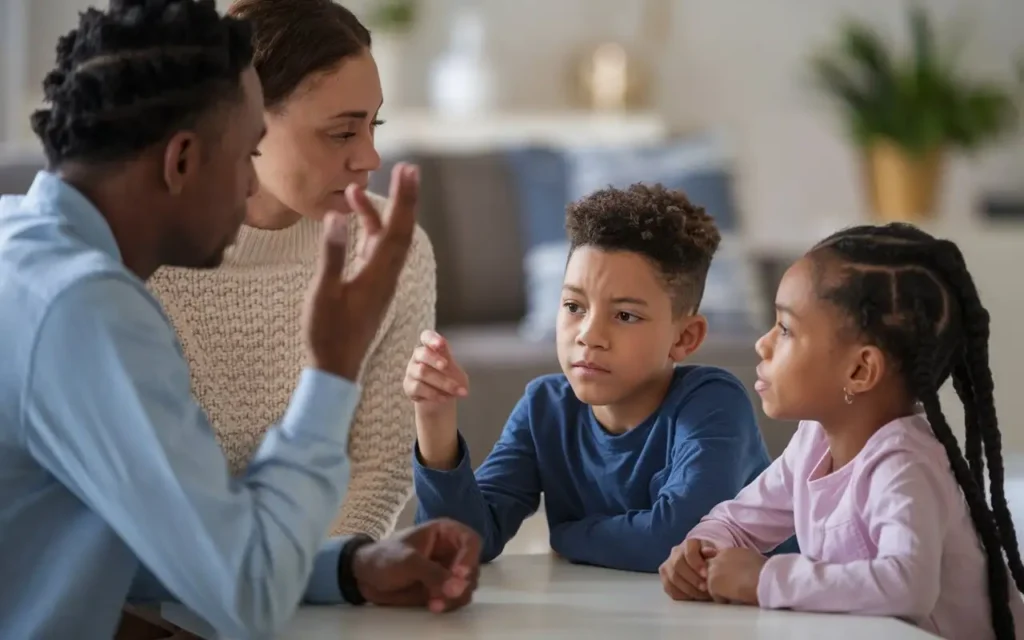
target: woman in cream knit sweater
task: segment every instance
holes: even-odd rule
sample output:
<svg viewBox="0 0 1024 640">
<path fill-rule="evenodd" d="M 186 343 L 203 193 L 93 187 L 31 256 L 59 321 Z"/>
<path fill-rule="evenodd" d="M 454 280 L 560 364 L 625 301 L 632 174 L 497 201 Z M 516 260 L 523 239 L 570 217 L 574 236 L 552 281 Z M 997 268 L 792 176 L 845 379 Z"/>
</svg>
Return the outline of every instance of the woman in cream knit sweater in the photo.
<svg viewBox="0 0 1024 640">
<path fill-rule="evenodd" d="M 211 418 L 234 472 L 243 472 L 262 439 L 265 427 L 280 419 L 304 362 L 300 323 L 301 303 L 314 266 L 322 216 L 330 210 L 348 211 L 342 190 L 350 183 L 366 184 L 369 173 L 381 165 L 372 140 L 382 99 L 377 70 L 370 52 L 370 34 L 349 11 L 329 0 L 238 0 L 228 12 L 253 22 L 256 66 L 263 85 L 267 130 L 254 162 L 261 186 L 250 200 L 246 224 L 219 268 L 203 271 L 168 269 L 156 273 L 150 285 L 171 317 L 191 366 L 194 393 Z M 363 532 L 379 539 L 390 532 L 411 493 L 410 455 L 415 433 L 411 405 L 403 398 L 402 381 L 406 364 L 422 330 L 434 327 L 435 267 L 431 244 L 419 228 L 391 307 L 363 364 L 360 380 L 364 391 L 350 436 L 351 477 L 349 491 L 331 533 Z M 362 236 L 353 215 L 350 242 L 355 246 Z M 387 201 L 377 196 L 375 202 L 383 212 Z"/>
</svg>

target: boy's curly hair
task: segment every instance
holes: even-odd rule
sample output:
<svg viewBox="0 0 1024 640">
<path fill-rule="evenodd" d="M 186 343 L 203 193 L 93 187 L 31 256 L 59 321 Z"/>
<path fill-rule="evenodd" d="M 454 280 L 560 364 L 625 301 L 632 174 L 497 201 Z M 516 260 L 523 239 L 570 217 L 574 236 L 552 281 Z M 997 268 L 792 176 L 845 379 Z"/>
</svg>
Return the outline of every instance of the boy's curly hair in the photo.
<svg viewBox="0 0 1024 640">
<path fill-rule="evenodd" d="M 625 251 L 643 255 L 658 269 L 673 298 L 673 309 L 677 314 L 697 312 L 702 297 L 708 270 L 720 243 L 721 237 L 713 218 L 701 207 L 690 202 L 684 192 L 667 189 L 662 185 L 637 183 L 625 189 L 609 188 L 599 190 L 568 205 L 566 227 L 571 243 L 570 256 L 578 247 L 591 246 L 604 251 Z"/>
</svg>

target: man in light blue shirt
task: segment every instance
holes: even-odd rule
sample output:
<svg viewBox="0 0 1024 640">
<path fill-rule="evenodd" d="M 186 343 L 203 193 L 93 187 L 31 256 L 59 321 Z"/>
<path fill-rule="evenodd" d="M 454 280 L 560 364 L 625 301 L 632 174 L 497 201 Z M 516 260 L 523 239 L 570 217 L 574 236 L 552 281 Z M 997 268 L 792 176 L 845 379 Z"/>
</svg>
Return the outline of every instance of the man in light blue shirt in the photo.
<svg viewBox="0 0 1024 640">
<path fill-rule="evenodd" d="M 191 397 L 189 372 L 173 330 L 144 282 L 159 266 L 216 267 L 243 220 L 246 198 L 256 188 L 251 158 L 263 134 L 262 92 L 251 62 L 248 25 L 217 14 L 212 0 L 119 0 L 106 13 L 91 8 L 58 46 L 57 66 L 44 83 L 48 107 L 31 118 L 51 168 L 39 174 L 26 196 L 0 199 L 0 571 L 0 638 L 111 638 L 125 601 L 179 600 L 223 634 L 244 638 L 269 637 L 291 616 L 300 601 L 425 605 L 439 611 L 467 604 L 475 584 L 480 539 L 459 525 L 441 520 L 378 543 L 363 537 L 324 540 L 342 500 L 348 478 L 347 441 L 349 424 L 359 399 L 357 371 L 391 297 L 413 233 L 419 174 L 403 165 L 393 174 L 392 206 L 383 223 L 359 188 L 347 193 L 368 231 L 367 255 L 359 273 L 343 278 L 347 226 L 335 217 L 327 221 L 320 271 L 311 286 L 304 322 L 311 357 L 281 423 L 271 430 L 244 477 L 232 478 L 207 418 Z"/>
</svg>

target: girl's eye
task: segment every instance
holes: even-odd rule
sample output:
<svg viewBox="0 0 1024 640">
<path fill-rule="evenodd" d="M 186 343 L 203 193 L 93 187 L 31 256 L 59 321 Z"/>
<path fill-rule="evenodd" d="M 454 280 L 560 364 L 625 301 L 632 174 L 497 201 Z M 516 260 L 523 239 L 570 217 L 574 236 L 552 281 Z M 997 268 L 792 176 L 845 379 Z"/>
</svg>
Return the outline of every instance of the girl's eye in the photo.
<svg viewBox="0 0 1024 640">
<path fill-rule="evenodd" d="M 789 336 L 790 332 L 788 328 L 783 324 L 780 321 L 777 325 L 779 329 L 781 334 L 784 336 Z"/>
<path fill-rule="evenodd" d="M 563 303 L 563 307 L 572 314 L 577 314 L 580 310 L 580 305 L 574 302 L 571 301 Z"/>
</svg>

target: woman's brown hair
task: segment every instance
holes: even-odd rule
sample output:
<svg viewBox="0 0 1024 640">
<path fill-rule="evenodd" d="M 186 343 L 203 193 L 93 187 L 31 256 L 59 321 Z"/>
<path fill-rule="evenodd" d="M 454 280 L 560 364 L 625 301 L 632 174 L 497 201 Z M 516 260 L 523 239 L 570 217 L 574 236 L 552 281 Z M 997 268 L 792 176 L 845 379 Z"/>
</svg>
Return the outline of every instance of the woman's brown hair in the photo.
<svg viewBox="0 0 1024 640">
<path fill-rule="evenodd" d="M 228 15 L 248 21 L 252 27 L 254 53 L 253 64 L 262 82 L 265 108 L 272 110 L 281 106 L 310 75 L 331 70 L 348 57 L 359 55 L 371 45 L 370 31 L 348 9 L 330 0 L 236 0 L 227 11 Z"/>
</svg>

